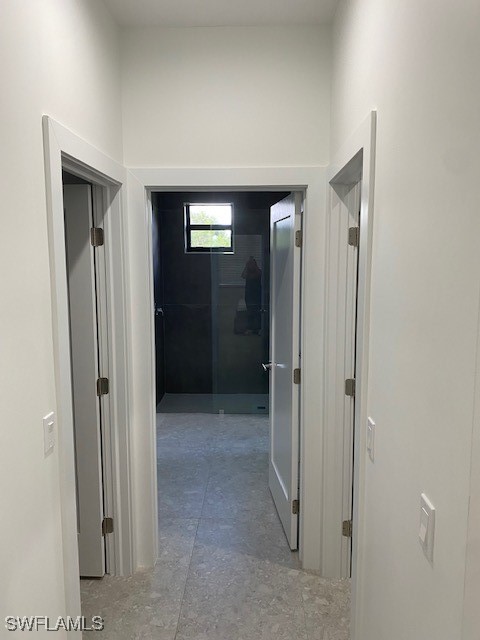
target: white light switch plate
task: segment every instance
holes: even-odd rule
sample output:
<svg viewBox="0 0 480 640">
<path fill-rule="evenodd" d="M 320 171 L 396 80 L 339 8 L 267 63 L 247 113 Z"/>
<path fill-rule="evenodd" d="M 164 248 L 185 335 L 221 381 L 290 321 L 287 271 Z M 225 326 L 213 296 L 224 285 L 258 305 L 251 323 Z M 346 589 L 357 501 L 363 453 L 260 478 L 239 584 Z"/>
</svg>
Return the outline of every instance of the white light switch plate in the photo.
<svg viewBox="0 0 480 640">
<path fill-rule="evenodd" d="M 44 451 L 45 455 L 49 454 L 54 449 L 55 443 L 55 415 L 53 411 L 43 418 L 44 440 Z"/>
<path fill-rule="evenodd" d="M 371 461 L 374 462 L 375 456 L 375 428 L 376 426 L 374 421 L 369 417 L 367 421 L 367 450 Z"/>
<path fill-rule="evenodd" d="M 435 527 L 435 508 L 428 498 L 425 494 L 421 494 L 420 514 L 420 518 L 419 541 L 425 555 L 431 564 L 433 562 L 434 541 Z"/>
</svg>

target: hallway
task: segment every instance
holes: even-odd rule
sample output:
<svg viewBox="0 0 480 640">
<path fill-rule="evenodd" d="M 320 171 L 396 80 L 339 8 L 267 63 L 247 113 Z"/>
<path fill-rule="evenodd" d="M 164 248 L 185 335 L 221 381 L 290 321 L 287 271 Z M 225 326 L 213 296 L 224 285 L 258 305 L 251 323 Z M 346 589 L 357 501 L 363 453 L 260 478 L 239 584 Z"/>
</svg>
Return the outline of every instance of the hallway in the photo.
<svg viewBox="0 0 480 640">
<path fill-rule="evenodd" d="M 157 414 L 157 425 L 159 518 L 160 526 L 159 559 L 154 570 L 146 571 L 127 578 L 105 578 L 101 581 L 82 580 L 83 615 L 100 615 L 105 618 L 104 639 L 217 640 L 348 640 L 349 598 L 349 581 L 329 581 L 300 569 L 297 553 L 290 553 L 268 489 L 268 416 L 191 414 Z"/>
</svg>

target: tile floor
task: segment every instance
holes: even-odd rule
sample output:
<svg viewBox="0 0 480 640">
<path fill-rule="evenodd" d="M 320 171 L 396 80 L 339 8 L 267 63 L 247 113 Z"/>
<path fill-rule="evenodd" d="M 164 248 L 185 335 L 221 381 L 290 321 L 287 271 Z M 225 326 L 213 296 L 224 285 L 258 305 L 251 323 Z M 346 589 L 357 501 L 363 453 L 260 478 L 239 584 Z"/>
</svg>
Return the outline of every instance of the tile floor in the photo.
<svg viewBox="0 0 480 640">
<path fill-rule="evenodd" d="M 101 581 L 82 580 L 82 602 L 84 616 L 103 615 L 106 625 L 102 640 L 348 640 L 349 581 L 321 579 L 314 574 L 300 569 L 297 555 L 289 550 L 268 489 L 268 418 L 263 416 L 190 414 L 158 414 L 158 473 L 160 538 L 159 559 L 155 568 L 127 578 L 106 577 Z"/>
</svg>

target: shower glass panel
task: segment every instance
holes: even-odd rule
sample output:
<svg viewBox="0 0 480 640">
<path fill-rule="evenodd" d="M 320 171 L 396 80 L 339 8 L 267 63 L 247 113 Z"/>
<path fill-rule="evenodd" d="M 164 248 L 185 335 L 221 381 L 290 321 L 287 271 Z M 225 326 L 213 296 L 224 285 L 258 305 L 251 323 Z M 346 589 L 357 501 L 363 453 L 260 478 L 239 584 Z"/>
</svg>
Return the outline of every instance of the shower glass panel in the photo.
<svg viewBox="0 0 480 640">
<path fill-rule="evenodd" d="M 153 200 L 154 224 L 154 267 L 156 319 L 157 393 L 158 411 L 165 412 L 268 414 L 269 375 L 261 365 L 269 361 L 270 221 L 270 206 L 287 195 L 283 193 L 268 192 L 174 193 L 155 193 Z M 221 241 L 213 236 L 220 233 Z"/>
</svg>

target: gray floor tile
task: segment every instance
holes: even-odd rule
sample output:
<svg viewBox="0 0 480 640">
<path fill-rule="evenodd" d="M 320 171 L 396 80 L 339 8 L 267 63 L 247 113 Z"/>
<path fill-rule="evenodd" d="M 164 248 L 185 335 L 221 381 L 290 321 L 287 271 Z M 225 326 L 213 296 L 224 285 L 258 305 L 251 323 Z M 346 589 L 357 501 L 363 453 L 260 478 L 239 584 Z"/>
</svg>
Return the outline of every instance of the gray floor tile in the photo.
<svg viewBox="0 0 480 640">
<path fill-rule="evenodd" d="M 101 636 L 107 640 L 117 640 L 144 639 L 174 640 L 189 566 L 199 520 L 191 519 L 163 519 L 160 523 L 159 557 L 154 570 L 140 572 L 128 578 L 112 577 L 107 576 L 101 580 L 81 580 L 82 600 L 82 611 L 85 616 L 102 615 L 105 620 L 105 629 Z"/>
<path fill-rule="evenodd" d="M 306 619 L 307 629 L 309 640 L 349 640 L 350 593 L 350 580 L 329 580 L 320 578 L 316 575 L 304 574 L 302 581 L 303 589 L 302 596 Z"/>
<path fill-rule="evenodd" d="M 158 500 L 158 510 L 159 518 L 177 518 L 181 517 L 188 518 L 199 518 L 202 514 L 206 490 L 206 482 L 195 486 L 190 482 L 179 482 L 167 493 L 159 493 Z M 162 491 L 162 483 L 158 483 L 159 491 Z"/>
<path fill-rule="evenodd" d="M 206 489 L 202 513 L 202 517 L 225 518 L 244 520 L 255 519 L 262 522 L 278 523 L 278 516 L 268 487 L 266 474 L 257 472 L 242 471 L 233 473 L 228 476 L 224 474 L 211 476 Z"/>
<path fill-rule="evenodd" d="M 175 575 L 173 567 L 168 571 L 168 567 L 164 564 L 161 579 L 158 574 L 151 571 L 137 574 L 130 578 L 106 577 L 100 581 L 82 581 L 82 608 L 82 613 L 86 616 L 101 615 L 104 619 L 106 625 L 101 637 L 109 640 L 156 637 L 165 640 L 174 640 L 184 586 L 174 582 L 167 588 L 167 574 L 171 577 Z"/>
<path fill-rule="evenodd" d="M 101 637 L 106 640 L 349 640 L 348 628 L 350 597 L 348 581 L 325 580 L 312 573 L 301 571 L 297 553 L 290 552 L 268 488 L 268 454 L 269 440 L 268 417 L 247 415 L 177 414 L 158 415 L 157 429 L 159 524 L 159 559 L 155 568 L 127 578 L 107 578 L 97 581 L 81 581 L 83 615 L 103 615 L 107 626 Z"/>
<path fill-rule="evenodd" d="M 190 568 L 191 572 L 195 570 L 195 566 L 201 562 L 205 565 L 209 565 L 213 568 L 215 560 L 222 566 L 232 559 L 241 558 L 245 560 L 258 560 L 263 562 L 272 563 L 292 569 L 299 569 L 298 553 L 291 551 L 286 543 L 284 533 L 278 518 L 271 522 L 259 519 L 253 519 L 242 521 L 235 519 L 215 519 L 202 517 L 199 522 Z"/>
<path fill-rule="evenodd" d="M 211 470 L 210 476 L 215 478 L 228 477 L 238 472 L 248 472 L 259 473 L 268 479 L 268 455 L 265 451 L 253 453 L 247 451 L 234 453 L 232 452 L 223 452 L 217 451 L 214 455 L 210 466 Z"/>
<path fill-rule="evenodd" d="M 229 639 L 234 640 L 263 638 L 268 639 L 307 638 L 305 615 L 302 605 L 301 588 L 298 578 L 300 572 L 288 565 L 297 565 L 297 560 L 285 552 L 285 546 L 276 545 L 270 533 L 264 528 L 264 538 L 252 536 L 255 526 L 243 527 L 234 522 L 227 524 L 214 521 L 206 522 L 202 519 L 191 562 L 178 627 L 177 640 L 187 640 L 205 637 L 214 640 Z"/>
</svg>

